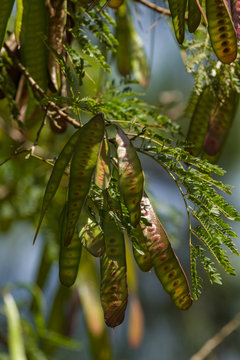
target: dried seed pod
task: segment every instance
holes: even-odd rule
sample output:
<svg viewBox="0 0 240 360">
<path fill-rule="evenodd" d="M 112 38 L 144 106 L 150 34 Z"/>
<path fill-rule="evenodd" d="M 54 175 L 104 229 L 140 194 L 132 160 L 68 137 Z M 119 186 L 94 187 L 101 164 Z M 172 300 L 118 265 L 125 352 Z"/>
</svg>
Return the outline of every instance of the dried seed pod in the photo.
<svg viewBox="0 0 240 360">
<path fill-rule="evenodd" d="M 187 0 L 168 0 L 169 4 L 169 7 L 171 12 L 173 25 L 175 33 L 176 38 L 180 45 L 181 44 L 182 44 L 184 40 L 185 34 L 185 12 L 186 8 Z"/>
<path fill-rule="evenodd" d="M 60 225 L 61 230 L 60 237 L 60 242 L 59 265 L 59 278 L 61 283 L 65 286 L 69 287 L 73 285 L 76 279 L 78 272 L 79 265 L 81 256 L 82 246 L 78 233 L 77 228 L 75 230 L 71 243 L 68 247 L 64 246 L 64 236 L 66 229 L 66 220 L 67 210 L 65 205 L 61 216 L 60 217 Z"/>
<path fill-rule="evenodd" d="M 132 238 L 133 236 L 137 239 L 138 247 L 133 243 L 133 254 L 137 264 L 142 271 L 147 272 L 151 270 L 152 266 L 153 266 L 151 257 L 147 246 L 146 241 L 143 235 L 143 232 L 140 225 L 136 225 L 138 226 L 133 230 L 131 234 Z"/>
<path fill-rule="evenodd" d="M 208 29 L 213 49 L 216 55 L 220 61 L 224 63 L 229 64 L 234 61 L 237 55 L 237 39 L 236 34 L 229 10 L 224 0 L 206 0 L 206 14 L 208 22 Z"/>
<path fill-rule="evenodd" d="M 192 155 L 196 156 L 200 155 L 203 149 L 204 139 L 206 134 L 208 130 L 208 123 L 211 111 L 216 103 L 216 98 L 210 88 L 206 87 L 203 91 L 199 97 L 198 101 L 193 112 L 186 140 L 192 143 L 194 147 L 187 149 Z"/>
<path fill-rule="evenodd" d="M 70 161 L 76 145 L 82 130 L 81 128 L 73 134 L 63 148 L 56 161 L 52 170 L 52 172 L 48 182 L 46 188 L 43 200 L 42 208 L 40 217 L 36 232 L 34 238 L 34 243 L 36 239 L 43 219 L 46 211 L 58 188 L 64 172 L 67 166 Z"/>
<path fill-rule="evenodd" d="M 80 213 L 85 203 L 91 184 L 91 180 L 95 169 L 102 143 L 104 134 L 104 118 L 102 114 L 98 114 L 92 118 L 89 122 L 82 127 L 82 130 L 75 148 L 75 151 L 73 155 L 70 170 L 70 174 L 68 198 L 68 209 L 65 242 L 66 247 L 70 244 Z"/>
<path fill-rule="evenodd" d="M 141 204 L 142 216 L 144 216 L 151 225 L 143 227 L 143 233 L 146 239 L 147 244 L 152 260 L 156 275 L 158 277 L 167 293 L 169 294 L 172 300 L 177 307 L 182 310 L 187 310 L 192 304 L 192 299 L 188 282 L 185 274 L 171 246 L 169 239 L 165 230 L 160 222 L 150 201 L 146 194 L 144 194 Z"/>
<path fill-rule="evenodd" d="M 191 33 L 195 32 L 200 24 L 201 20 L 201 12 L 199 8 L 196 0 L 188 0 L 188 28 Z M 201 0 L 199 2 L 201 6 Z"/>
<path fill-rule="evenodd" d="M 231 10 L 232 18 L 237 35 L 238 40 L 240 40 L 240 0 L 231 0 Z"/>
<path fill-rule="evenodd" d="M 120 205 L 117 200 L 112 199 L 106 192 L 104 201 L 105 203 L 106 215 L 104 219 L 103 227 L 106 250 L 101 259 L 101 281 L 100 296 L 106 324 L 111 327 L 115 327 L 122 323 L 127 305 L 128 299 L 128 295 L 127 278 L 126 267 L 125 248 L 124 235 L 111 214 L 110 210 L 114 208 L 115 210 L 120 211 Z M 109 203 L 112 205 L 108 207 Z"/>
<path fill-rule="evenodd" d="M 123 197 L 126 206 L 129 212 L 131 225 L 135 226 L 139 223 L 140 219 L 140 202 L 143 194 L 144 178 L 140 161 L 137 155 L 136 151 L 134 147 L 125 133 L 118 126 L 118 130 L 116 135 L 117 151 L 119 171 L 119 183 L 120 191 Z"/>
<path fill-rule="evenodd" d="M 223 103 L 218 103 L 212 111 L 210 116 L 209 123 L 208 131 L 206 134 L 204 142 L 204 149 L 205 153 L 202 158 L 206 158 L 212 162 L 216 162 L 220 154 L 229 131 L 231 127 L 232 122 L 235 115 L 238 103 L 238 94 L 233 90 L 228 98 L 224 99 Z"/>
</svg>

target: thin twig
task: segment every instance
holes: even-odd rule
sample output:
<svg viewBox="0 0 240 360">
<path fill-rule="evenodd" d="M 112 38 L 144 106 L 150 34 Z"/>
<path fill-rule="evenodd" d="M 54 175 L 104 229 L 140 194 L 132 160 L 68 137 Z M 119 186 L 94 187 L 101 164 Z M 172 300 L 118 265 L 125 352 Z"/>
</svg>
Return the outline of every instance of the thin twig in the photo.
<svg viewBox="0 0 240 360">
<path fill-rule="evenodd" d="M 41 99 L 47 98 L 47 96 L 43 90 L 36 82 L 31 76 L 27 70 L 17 58 L 10 49 L 5 42 L 4 46 L 8 54 L 11 58 L 13 62 L 15 65 L 26 78 L 33 91 L 37 96 L 38 100 L 43 100 Z M 67 114 L 52 101 L 49 100 L 45 106 L 45 108 L 50 109 L 54 111 L 60 116 L 65 119 L 65 120 L 76 128 L 79 128 L 81 125 L 74 119 Z"/>
<path fill-rule="evenodd" d="M 156 4 L 153 3 L 148 1 L 149 0 L 135 0 L 135 1 L 140 3 L 153 10 L 163 15 L 167 16 L 171 16 L 171 14 L 170 10 L 156 5 Z M 185 20 L 187 20 L 187 15 L 185 15 Z"/>
<path fill-rule="evenodd" d="M 203 360 L 219 345 L 224 341 L 226 337 L 227 337 L 240 326 L 240 313 L 238 313 L 233 319 L 224 326 L 222 328 L 219 332 L 205 343 L 200 350 L 191 357 L 190 360 Z"/>
</svg>

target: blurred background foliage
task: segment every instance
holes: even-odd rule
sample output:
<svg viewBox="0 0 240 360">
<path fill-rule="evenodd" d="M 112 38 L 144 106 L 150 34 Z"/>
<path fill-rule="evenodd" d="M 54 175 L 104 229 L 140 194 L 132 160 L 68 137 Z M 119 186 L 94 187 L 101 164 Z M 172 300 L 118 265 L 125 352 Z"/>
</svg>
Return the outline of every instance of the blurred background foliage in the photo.
<svg viewBox="0 0 240 360">
<path fill-rule="evenodd" d="M 170 360 L 174 359 L 183 360 L 189 359 L 199 348 L 240 310 L 239 263 L 235 256 L 231 258 L 238 273 L 235 277 L 223 274 L 224 286 L 205 286 L 201 298 L 186 312 L 182 312 L 175 308 L 153 273 L 142 273 L 136 267 L 128 250 L 128 280 L 131 291 L 130 302 L 124 323 L 114 330 L 105 328 L 98 292 L 98 273 L 96 264 L 84 250 L 78 280 L 73 290 L 65 289 L 59 284 L 58 275 L 56 236 L 59 224 L 54 211 L 62 204 L 63 191 L 59 191 L 45 218 L 38 240 L 33 248 L 32 241 L 40 210 L 43 193 L 51 171 L 51 166 L 42 163 L 39 159 L 31 157 L 24 162 L 25 152 L 0 166 L 0 282 L 2 290 L 0 321 L 0 359 L 22 360 L 29 359 L 71 359 L 126 360 L 157 359 Z M 134 23 L 144 43 L 150 68 L 150 76 L 149 85 L 144 90 L 137 84 L 130 85 L 149 103 L 158 106 L 186 132 L 189 122 L 184 116 L 184 109 L 193 86 L 193 78 L 187 73 L 176 41 L 170 28 L 164 17 L 138 4 L 134 4 Z M 167 230 L 184 268 L 189 275 L 189 255 L 186 249 L 188 235 L 187 220 L 184 204 L 174 183 L 170 181 L 168 176 L 147 159 L 141 155 L 148 190 L 152 196 L 160 218 Z M 223 181 L 234 186 L 233 196 L 226 197 L 238 210 L 240 200 L 239 167 L 240 145 L 238 139 L 239 130 L 238 111 L 219 164 L 228 171 Z M 6 160 L 15 149 L 20 136 L 11 120 L 8 111 L 7 100 L 5 96 L 0 101 L 0 162 Z M 37 151 L 44 157 L 57 155 L 71 132 L 69 126 L 66 133 L 56 135 L 47 122 L 41 135 L 44 139 Z M 240 358 L 239 328 L 229 336 L 207 359 L 236 360 Z M 82 95 L 93 95 L 93 88 L 101 86 L 102 77 L 106 76 L 94 60 L 81 89 Z M 18 332 L 19 312 L 24 331 L 13 335 L 16 341 L 11 347 L 12 354 L 8 356 L 7 321 L 9 330 Z M 109 61 L 113 66 L 112 78 L 117 82 L 121 81 L 116 69 L 116 60 L 113 56 Z M 28 139 L 34 141 L 38 124 L 28 128 Z M 240 224 L 234 224 L 234 230 L 240 235 Z M 23 335 L 27 356 L 21 347 Z M 114 10 L 110 9 L 108 14 L 112 15 Z M 44 288 L 42 293 L 37 285 Z M 67 186 L 63 179 L 62 186 Z M 9 30 L 13 26 L 10 21 Z M 207 283 L 206 275 L 202 274 Z"/>
</svg>

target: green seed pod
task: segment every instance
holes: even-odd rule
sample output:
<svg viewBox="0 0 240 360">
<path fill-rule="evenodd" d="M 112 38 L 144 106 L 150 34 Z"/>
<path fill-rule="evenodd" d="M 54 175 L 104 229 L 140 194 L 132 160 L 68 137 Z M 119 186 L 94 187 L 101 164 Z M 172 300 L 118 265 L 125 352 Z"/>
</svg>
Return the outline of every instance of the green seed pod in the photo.
<svg viewBox="0 0 240 360">
<path fill-rule="evenodd" d="M 130 27 L 129 18 L 127 10 L 126 4 L 124 4 L 117 10 L 116 15 L 116 37 L 119 43 L 119 44 L 116 57 L 117 61 L 117 68 L 119 72 L 122 76 L 125 76 L 130 75 L 132 67 L 131 62 L 131 50 L 130 31 Z"/>
<path fill-rule="evenodd" d="M 81 128 L 73 134 L 63 148 L 56 161 L 52 170 L 52 172 L 48 182 L 46 188 L 43 200 L 42 208 L 40 217 L 36 232 L 34 237 L 33 244 L 36 239 L 43 219 L 46 211 L 58 188 L 64 172 L 67 166 L 71 159 L 73 153 L 80 134 L 81 134 L 82 128 Z"/>
<path fill-rule="evenodd" d="M 166 232 L 159 220 L 149 199 L 146 194 L 143 195 L 141 206 L 142 214 L 151 225 L 143 227 L 143 233 L 146 239 L 147 244 L 152 260 L 156 275 L 158 277 L 167 293 L 169 294 L 172 300 L 177 307 L 182 310 L 187 310 L 192 304 L 192 299 L 188 282 L 185 274 L 172 248 Z"/>
<path fill-rule="evenodd" d="M 101 259 L 101 279 L 100 296 L 106 324 L 111 327 L 115 327 L 122 323 L 127 305 L 128 299 L 127 274 L 126 271 L 125 245 L 123 233 L 115 221 L 114 217 L 112 215 L 110 210 L 114 208 L 119 213 L 120 209 L 120 205 L 117 200 L 112 199 L 106 192 L 104 198 L 106 213 L 103 224 L 104 236 L 106 249 L 105 253 Z"/>
<path fill-rule="evenodd" d="M 64 236 L 66 228 L 66 217 L 67 213 L 66 208 L 66 204 L 60 217 L 61 232 L 60 237 L 60 243 L 59 266 L 59 274 L 60 282 L 65 286 L 69 287 L 73 285 L 76 279 L 78 272 L 79 265 L 81 256 L 82 244 L 79 237 L 78 232 L 76 227 L 71 243 L 68 247 L 64 246 Z"/>
<path fill-rule="evenodd" d="M 0 50 L 2 47 L 5 35 L 7 28 L 8 23 L 11 13 L 15 0 L 3 0 L 1 1 L 0 12 Z"/>
<path fill-rule="evenodd" d="M 110 0 L 109 4 L 107 5 L 110 7 L 114 9 L 117 9 L 118 8 L 123 4 L 124 0 Z"/>
<path fill-rule="evenodd" d="M 201 13 L 196 0 L 188 0 L 188 28 L 190 33 L 191 33 L 195 32 L 200 24 L 201 20 Z M 201 6 L 201 0 L 199 2 Z"/>
<path fill-rule="evenodd" d="M 102 114 L 98 114 L 91 119 L 88 123 L 84 125 L 78 140 L 72 159 L 70 170 L 70 174 L 68 198 L 68 209 L 66 230 L 65 243 L 66 247 L 70 244 L 81 211 L 85 203 L 91 184 L 92 177 L 94 172 L 101 148 L 103 139 L 105 126 L 104 122 L 104 118 Z"/>
<path fill-rule="evenodd" d="M 137 243 L 137 247 L 135 243 L 133 243 L 133 253 L 135 260 L 139 267 L 142 271 L 146 272 L 150 271 L 153 265 L 152 262 L 150 254 L 147 246 L 146 241 L 143 235 L 143 232 L 140 225 L 136 225 L 138 226 L 133 230 L 132 229 L 131 237 L 136 239 Z"/>
<path fill-rule="evenodd" d="M 204 149 L 205 153 L 203 154 L 203 158 L 211 162 L 216 162 L 218 159 L 232 124 L 236 111 L 238 103 L 238 94 L 234 91 L 232 91 L 229 97 L 224 100 L 221 104 L 218 103 L 211 113 L 209 121 L 209 126 L 208 131 L 205 137 L 204 144 Z"/>
<path fill-rule="evenodd" d="M 237 55 L 237 38 L 236 34 L 229 10 L 224 0 L 206 0 L 206 14 L 208 22 L 208 29 L 213 49 L 216 55 L 220 61 L 224 63 L 229 64 L 234 61 Z"/>
<path fill-rule="evenodd" d="M 171 12 L 173 25 L 175 33 L 176 38 L 180 45 L 181 44 L 182 44 L 184 40 L 185 34 L 185 12 L 186 8 L 187 0 L 168 0 L 169 4 L 169 7 Z"/>
<path fill-rule="evenodd" d="M 109 183 L 111 179 L 110 156 L 110 151 L 107 139 L 104 139 L 102 146 L 101 152 L 96 166 L 95 177 L 95 182 L 98 187 L 103 190 L 107 189 L 109 185 Z"/>
<path fill-rule="evenodd" d="M 216 98 L 213 93 L 210 89 L 206 87 L 203 91 L 199 97 L 198 101 L 193 112 L 186 140 L 192 143 L 194 147 L 187 149 L 190 153 L 195 156 L 199 156 L 203 149 L 204 139 L 206 134 L 208 130 L 208 124 L 211 111 L 216 103 Z"/>
<path fill-rule="evenodd" d="M 130 220 L 131 224 L 135 227 L 139 223 L 141 211 L 140 210 L 140 204 L 143 192 L 144 178 L 142 169 L 141 164 L 134 147 L 131 143 L 126 134 L 118 126 L 118 131 L 116 137 L 118 162 L 119 170 L 119 183 L 120 191 L 123 197 L 124 202 L 129 212 L 130 216 Z"/>
<path fill-rule="evenodd" d="M 23 63 L 26 67 L 30 74 L 36 82 L 43 90 L 47 90 L 47 48 L 43 41 L 44 37 L 47 38 L 47 8 L 44 1 L 40 0 L 23 0 L 23 9 L 22 27 L 20 39 L 21 47 L 21 55 Z"/>
</svg>

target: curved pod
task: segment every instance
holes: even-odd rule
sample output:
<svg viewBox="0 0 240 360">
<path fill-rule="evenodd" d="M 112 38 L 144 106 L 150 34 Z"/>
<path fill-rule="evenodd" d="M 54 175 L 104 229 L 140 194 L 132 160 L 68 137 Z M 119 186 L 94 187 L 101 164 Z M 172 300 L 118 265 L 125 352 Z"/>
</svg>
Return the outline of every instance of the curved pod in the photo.
<svg viewBox="0 0 240 360">
<path fill-rule="evenodd" d="M 185 12 L 186 8 L 187 0 L 168 0 L 171 13 L 172 17 L 172 21 L 175 33 L 176 38 L 179 44 L 182 44 L 184 40 L 185 34 Z"/>
<path fill-rule="evenodd" d="M 140 204 L 143 192 L 144 178 L 142 169 L 141 164 L 134 147 L 125 133 L 119 128 L 116 135 L 117 151 L 119 171 L 119 183 L 120 191 L 123 197 L 126 206 L 129 212 L 131 224 L 135 227 L 139 222 L 141 213 L 140 208 Z"/>
<path fill-rule="evenodd" d="M 188 28 L 190 33 L 191 33 L 195 32 L 200 24 L 201 20 L 201 12 L 199 8 L 196 0 L 188 0 Z M 201 4 L 201 0 L 199 0 L 200 6 Z"/>
<path fill-rule="evenodd" d="M 191 296 L 188 282 L 185 274 L 172 248 L 166 232 L 158 218 L 150 201 L 146 194 L 144 194 L 141 204 L 142 214 L 151 225 L 144 227 L 143 231 L 152 260 L 156 275 L 158 277 L 167 293 L 169 294 L 172 300 L 177 307 L 182 310 L 186 310 L 191 306 L 193 301 Z"/>
<path fill-rule="evenodd" d="M 72 159 L 70 170 L 70 174 L 68 198 L 68 208 L 66 229 L 65 242 L 65 246 L 69 245 L 73 236 L 80 213 L 85 203 L 91 184 L 91 180 L 94 172 L 101 148 L 105 129 L 104 118 L 102 114 L 98 114 L 92 118 L 89 122 L 82 127 L 82 130 L 77 143 L 75 149 Z"/>
</svg>

